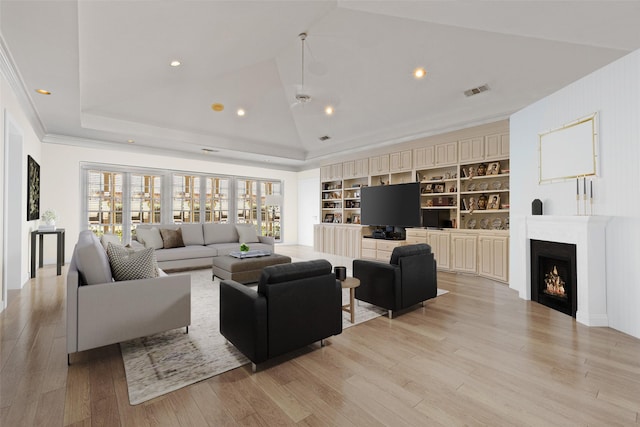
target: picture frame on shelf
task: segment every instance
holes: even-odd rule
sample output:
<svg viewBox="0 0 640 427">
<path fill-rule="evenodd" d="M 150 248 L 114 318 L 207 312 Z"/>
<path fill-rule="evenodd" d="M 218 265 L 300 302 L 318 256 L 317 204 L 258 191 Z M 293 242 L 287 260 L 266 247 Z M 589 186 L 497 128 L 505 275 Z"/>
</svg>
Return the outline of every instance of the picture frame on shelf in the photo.
<svg viewBox="0 0 640 427">
<path fill-rule="evenodd" d="M 325 223 L 333 223 L 334 221 L 334 214 L 332 213 L 329 213 L 325 214 L 323 221 Z"/>
<path fill-rule="evenodd" d="M 489 163 L 487 167 L 486 175 L 499 175 L 500 173 L 500 163 L 498 162 L 491 162 L 493 163 Z"/>
<path fill-rule="evenodd" d="M 361 218 L 359 214 L 354 214 L 356 215 L 352 215 L 351 220 L 353 224 L 361 224 Z"/>
<path fill-rule="evenodd" d="M 333 222 L 336 223 L 342 223 L 342 214 L 340 213 L 335 213 L 334 216 Z"/>
<path fill-rule="evenodd" d="M 432 193 L 433 191 L 433 184 L 429 183 L 427 184 L 423 187 L 421 192 L 424 193 Z"/>
<path fill-rule="evenodd" d="M 489 198 L 488 200 L 487 209 L 491 210 L 495 210 L 500 209 L 500 195 L 498 194 L 492 194 Z"/>
<path fill-rule="evenodd" d="M 445 187 L 444 183 L 437 183 L 439 184 L 434 184 L 434 192 L 437 193 L 444 193 Z"/>
</svg>

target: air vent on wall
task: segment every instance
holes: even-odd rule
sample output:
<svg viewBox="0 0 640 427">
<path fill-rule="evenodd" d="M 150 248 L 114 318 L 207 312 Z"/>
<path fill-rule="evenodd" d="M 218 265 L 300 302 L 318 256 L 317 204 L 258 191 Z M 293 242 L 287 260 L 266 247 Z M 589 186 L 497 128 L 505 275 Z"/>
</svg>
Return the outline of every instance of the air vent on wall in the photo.
<svg viewBox="0 0 640 427">
<path fill-rule="evenodd" d="M 319 140 L 323 142 L 329 140 L 331 137 L 327 135 L 325 135 L 320 137 L 319 136 Z"/>
<path fill-rule="evenodd" d="M 490 90 L 487 84 L 484 84 L 484 85 L 464 91 L 464 94 L 468 97 Z"/>
</svg>

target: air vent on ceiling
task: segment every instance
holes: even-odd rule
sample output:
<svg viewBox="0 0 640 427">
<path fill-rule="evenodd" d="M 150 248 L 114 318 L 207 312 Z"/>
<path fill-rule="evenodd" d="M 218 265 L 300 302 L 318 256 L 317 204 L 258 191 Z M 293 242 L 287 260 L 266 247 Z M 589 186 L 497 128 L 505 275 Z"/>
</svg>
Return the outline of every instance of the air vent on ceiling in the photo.
<svg viewBox="0 0 640 427">
<path fill-rule="evenodd" d="M 206 153 L 207 154 L 214 153 L 218 152 L 218 150 L 206 148 L 202 148 L 202 152 Z"/>
<path fill-rule="evenodd" d="M 490 90 L 487 84 L 484 84 L 484 85 L 464 91 L 464 94 L 468 97 Z"/>
<path fill-rule="evenodd" d="M 329 140 L 331 137 L 327 135 L 325 135 L 320 137 L 319 136 L 319 140 L 323 142 Z"/>
</svg>

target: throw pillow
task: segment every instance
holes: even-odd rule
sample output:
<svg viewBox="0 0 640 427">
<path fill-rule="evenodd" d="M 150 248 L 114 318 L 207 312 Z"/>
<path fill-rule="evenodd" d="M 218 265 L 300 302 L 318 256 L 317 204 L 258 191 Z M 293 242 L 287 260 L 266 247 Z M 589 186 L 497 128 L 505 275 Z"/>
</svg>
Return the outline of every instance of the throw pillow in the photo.
<svg viewBox="0 0 640 427">
<path fill-rule="evenodd" d="M 103 234 L 100 238 L 100 241 L 106 251 L 109 242 L 115 245 L 122 245 L 122 243 L 119 236 L 114 234 L 110 234 L 106 233 L 107 234 Z"/>
<path fill-rule="evenodd" d="M 142 240 L 142 242 L 146 248 L 161 249 L 163 248 L 163 241 L 159 229 L 155 227 L 150 228 L 136 228 L 136 233 L 138 237 L 138 241 Z"/>
<path fill-rule="evenodd" d="M 164 248 L 172 248 L 183 247 L 185 246 L 183 241 L 181 229 L 167 229 L 161 228 L 160 232 L 162 239 Z"/>
<path fill-rule="evenodd" d="M 243 225 L 235 225 L 239 236 L 239 243 L 255 243 L 259 242 L 255 227 L 250 224 Z"/>
<path fill-rule="evenodd" d="M 116 281 L 120 281 L 145 279 L 158 277 L 158 271 L 157 262 L 154 248 L 149 248 L 138 251 L 131 250 L 121 246 L 109 243 L 107 249 L 107 253 L 113 276 Z"/>
</svg>

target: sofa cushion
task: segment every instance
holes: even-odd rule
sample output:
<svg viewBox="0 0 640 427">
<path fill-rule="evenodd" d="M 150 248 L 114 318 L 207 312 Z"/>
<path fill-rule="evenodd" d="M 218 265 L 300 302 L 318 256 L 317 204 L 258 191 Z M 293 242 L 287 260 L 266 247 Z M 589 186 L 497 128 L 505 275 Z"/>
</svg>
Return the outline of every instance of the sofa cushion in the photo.
<svg viewBox="0 0 640 427">
<path fill-rule="evenodd" d="M 203 229 L 202 224 L 183 224 L 179 227 L 182 231 L 182 236 L 183 242 L 185 246 L 198 245 L 204 245 L 204 240 Z"/>
<path fill-rule="evenodd" d="M 264 268 L 260 277 L 257 290 L 259 294 L 264 294 L 268 285 L 291 281 L 328 274 L 332 274 L 332 266 L 327 260 L 319 259 L 317 260 L 298 262 L 287 264 L 283 264 L 268 266 Z"/>
<path fill-rule="evenodd" d="M 78 270 L 83 280 L 82 281 L 88 285 L 112 282 L 113 279 L 109 262 L 106 252 L 98 239 L 93 232 L 89 230 L 80 232 L 75 251 L 75 257 Z"/>
<path fill-rule="evenodd" d="M 147 228 L 137 227 L 136 230 L 137 240 L 145 245 L 146 248 L 161 249 L 163 248 L 163 242 L 161 234 L 159 229 L 155 227 Z"/>
<path fill-rule="evenodd" d="M 107 248 L 107 252 L 112 273 L 116 281 L 120 281 L 144 279 L 158 277 L 158 268 L 154 248 L 149 248 L 138 251 L 133 250 L 109 243 Z"/>
<path fill-rule="evenodd" d="M 203 224 L 204 236 L 204 241 L 205 245 L 208 245 L 216 243 L 226 243 L 239 242 L 239 238 L 235 224 L 207 223 Z"/>
<path fill-rule="evenodd" d="M 119 236 L 114 234 L 105 233 L 100 237 L 100 241 L 106 251 L 109 242 L 110 243 L 117 245 L 122 245 L 122 243 Z"/>
<path fill-rule="evenodd" d="M 174 229 L 164 228 L 160 228 L 160 233 L 162 238 L 163 244 L 163 248 L 176 248 L 185 246 L 183 242 L 182 232 L 180 228 Z"/>
<path fill-rule="evenodd" d="M 260 242 L 257 235 L 255 226 L 251 224 L 237 224 L 236 229 L 238 233 L 239 239 L 238 241 L 242 243 L 255 243 Z"/>
<path fill-rule="evenodd" d="M 179 260 L 189 259 L 206 258 L 216 256 L 216 250 L 206 246 L 198 246 L 195 245 L 178 248 L 164 249 L 156 251 L 156 257 L 159 262 Z"/>
</svg>

